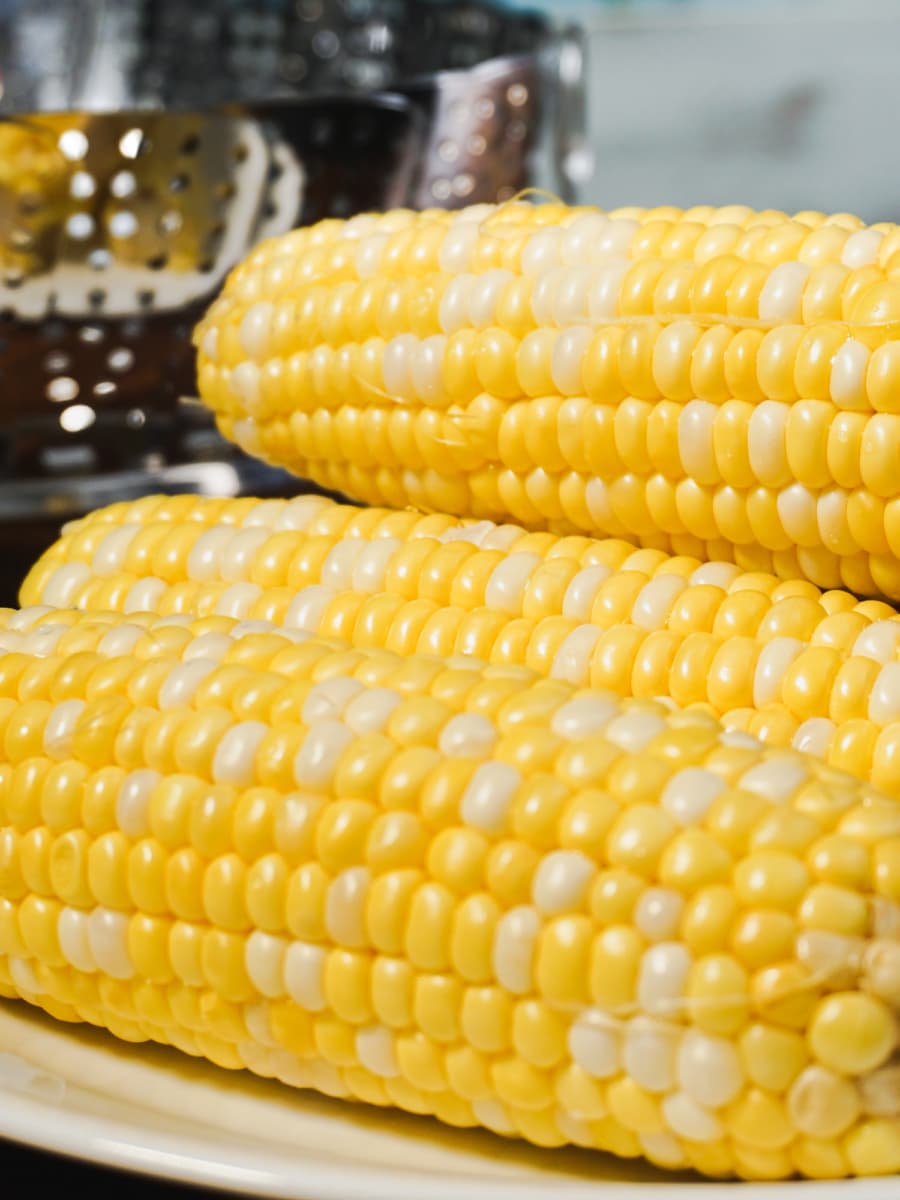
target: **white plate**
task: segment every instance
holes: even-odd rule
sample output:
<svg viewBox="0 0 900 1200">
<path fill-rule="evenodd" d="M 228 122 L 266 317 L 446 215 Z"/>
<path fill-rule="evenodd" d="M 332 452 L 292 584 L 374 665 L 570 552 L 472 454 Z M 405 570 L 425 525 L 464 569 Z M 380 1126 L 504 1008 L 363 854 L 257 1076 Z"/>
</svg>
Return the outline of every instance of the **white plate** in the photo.
<svg viewBox="0 0 900 1200">
<path fill-rule="evenodd" d="M 898 1200 L 897 1178 L 849 1182 L 768 1184 L 700 1183 L 688 1177 L 672 1178 L 647 1167 L 581 1151 L 540 1151 L 487 1134 L 449 1129 L 431 1120 L 341 1103 L 210 1066 L 160 1048 L 125 1045 L 89 1027 L 57 1024 L 27 1006 L 0 1001 L 0 1135 L 38 1148 L 145 1174 L 260 1196 L 302 1200 L 531 1200 L 556 1194 L 568 1200 L 858 1200 Z"/>
</svg>

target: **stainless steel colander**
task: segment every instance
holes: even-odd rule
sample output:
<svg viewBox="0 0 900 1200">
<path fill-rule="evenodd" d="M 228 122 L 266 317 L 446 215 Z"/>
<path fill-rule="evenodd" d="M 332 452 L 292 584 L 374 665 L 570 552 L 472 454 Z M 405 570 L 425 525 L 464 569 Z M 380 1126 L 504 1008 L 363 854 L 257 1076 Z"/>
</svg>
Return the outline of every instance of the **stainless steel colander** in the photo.
<svg viewBox="0 0 900 1200">
<path fill-rule="evenodd" d="M 541 17 L 510 13 L 483 3 L 429 3 L 417 0 L 0 0 L 0 544 L 40 542 L 60 519 L 112 499 L 165 489 L 226 492 L 279 490 L 287 481 L 224 445 L 196 403 L 190 330 L 236 261 L 260 238 L 323 217 L 398 205 L 451 207 L 508 197 L 529 183 L 543 182 L 567 197 L 583 155 L 580 42 L 573 32 L 554 32 Z M 546 166 L 542 178 L 534 173 L 538 150 Z"/>
</svg>

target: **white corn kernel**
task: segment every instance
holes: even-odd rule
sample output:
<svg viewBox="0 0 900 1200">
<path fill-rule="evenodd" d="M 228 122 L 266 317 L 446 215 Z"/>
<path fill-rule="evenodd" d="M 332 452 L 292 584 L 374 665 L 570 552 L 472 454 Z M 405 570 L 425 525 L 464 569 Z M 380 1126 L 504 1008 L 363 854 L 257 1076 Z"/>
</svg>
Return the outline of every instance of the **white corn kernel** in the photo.
<svg viewBox="0 0 900 1200">
<path fill-rule="evenodd" d="M 596 868 L 593 862 L 578 850 L 557 850 L 546 854 L 539 863 L 532 882 L 532 896 L 535 907 L 543 914 L 552 915 L 567 911 L 577 910 L 583 903 L 589 882 L 596 873 Z"/>
<path fill-rule="evenodd" d="M 382 1026 L 374 1025 L 360 1028 L 355 1035 L 355 1048 L 360 1064 L 364 1069 L 381 1078 L 394 1078 L 400 1074 L 394 1049 L 394 1039 L 390 1030 Z"/>
<path fill-rule="evenodd" d="M 464 712 L 456 715 L 448 720 L 441 731 L 438 741 L 438 748 L 442 754 L 452 757 L 477 758 L 484 757 L 490 753 L 496 742 L 497 732 L 491 721 L 481 714 Z"/>
<path fill-rule="evenodd" d="M 551 356 L 551 378 L 562 396 L 575 396 L 583 393 L 582 367 L 587 349 L 594 336 L 593 327 L 582 325 L 575 325 L 567 328 L 558 335 Z"/>
<path fill-rule="evenodd" d="M 662 1112 L 667 1123 L 674 1133 L 686 1140 L 702 1144 L 720 1140 L 724 1134 L 723 1126 L 718 1118 L 684 1091 L 677 1091 L 665 1097 L 662 1103 Z"/>
<path fill-rule="evenodd" d="M 295 757 L 294 764 L 294 778 L 298 787 L 325 792 L 330 785 L 340 757 L 353 738 L 353 732 L 340 722 L 331 720 L 320 720 L 307 733 Z"/>
<path fill-rule="evenodd" d="M 94 973 L 98 968 L 91 951 L 88 933 L 88 915 L 80 910 L 66 906 L 61 909 L 57 923 L 57 935 L 62 953 L 69 964 L 78 971 L 86 973 Z"/>
<path fill-rule="evenodd" d="M 100 971 L 116 979 L 129 979 L 134 976 L 135 970 L 128 952 L 128 933 L 129 919 L 126 914 L 103 908 L 96 908 L 88 915 L 88 938 L 91 954 Z"/>
<path fill-rule="evenodd" d="M 869 228 L 862 228 L 851 234 L 844 244 L 841 255 L 841 264 L 853 270 L 872 265 L 877 264 L 880 250 L 885 234 L 881 231 Z"/>
<path fill-rule="evenodd" d="M 348 590 L 353 586 L 353 575 L 360 555 L 366 547 L 366 543 L 357 538 L 349 538 L 337 541 L 325 558 L 320 571 L 320 584 L 335 591 Z"/>
<path fill-rule="evenodd" d="M 673 1085 L 675 1077 L 675 1064 L 677 1049 L 682 1030 L 678 1025 L 645 1016 L 636 1016 L 626 1023 L 623 1043 L 622 1062 L 625 1073 L 648 1092 L 656 1093 L 668 1091 Z"/>
<path fill-rule="evenodd" d="M 265 358 L 269 350 L 272 321 L 275 312 L 274 305 L 267 301 L 261 301 L 252 305 L 245 314 L 239 327 L 239 340 L 244 351 L 252 358 L 261 359 Z"/>
<path fill-rule="evenodd" d="M 789 261 L 778 264 L 771 270 L 759 296 L 758 313 L 760 320 L 777 324 L 800 321 L 803 291 L 810 273 L 809 267 L 802 262 Z"/>
<path fill-rule="evenodd" d="M 688 584 L 682 577 L 672 574 L 659 574 L 650 580 L 639 592 L 632 607 L 631 620 L 636 626 L 650 631 L 665 628 L 672 605 Z"/>
<path fill-rule="evenodd" d="M 515 277 L 509 270 L 496 268 L 475 276 L 472 285 L 468 291 L 468 320 L 470 325 L 476 328 L 483 328 L 496 324 L 495 315 L 498 302 L 503 292 Z"/>
<path fill-rule="evenodd" d="M 400 540 L 393 538 L 377 538 L 371 542 L 364 543 L 353 568 L 349 586 L 352 590 L 369 594 L 377 593 L 383 589 L 384 579 L 389 563 L 401 546 Z"/>
<path fill-rule="evenodd" d="M 700 767 L 686 767 L 674 774 L 665 784 L 660 801 L 662 807 L 678 824 L 685 826 L 697 824 L 702 821 L 711 804 L 725 791 L 726 786 L 723 780 L 713 772 Z"/>
<path fill-rule="evenodd" d="M 770 703 L 780 700 L 784 678 L 790 665 L 806 647 L 806 643 L 794 638 L 786 637 L 777 637 L 766 643 L 759 653 L 753 679 L 753 705 L 760 709 Z"/>
<path fill-rule="evenodd" d="M 555 654 L 550 673 L 550 678 L 563 680 L 575 684 L 583 684 L 588 681 L 591 657 L 595 646 L 601 635 L 601 631 L 598 627 L 586 624 L 578 626 L 568 634 Z"/>
<path fill-rule="evenodd" d="M 627 753 L 639 753 L 656 736 L 665 729 L 666 725 L 662 717 L 652 712 L 635 710 L 625 712 L 611 721 L 605 728 L 605 739 Z"/>
<path fill-rule="evenodd" d="M 636 928 L 648 941 L 663 941 L 673 939 L 677 934 L 685 900 L 679 893 L 670 888 L 654 887 L 646 889 L 639 897 L 634 912 L 634 920 Z"/>
<path fill-rule="evenodd" d="M 883 664 L 886 664 L 896 659 L 900 638 L 900 621 L 893 619 L 882 619 L 872 623 L 861 631 L 854 642 L 851 652 L 852 656 L 862 656 Z"/>
<path fill-rule="evenodd" d="M 233 527 L 223 526 L 214 526 L 203 531 L 194 543 L 188 555 L 186 567 L 188 578 L 198 582 L 206 582 L 220 579 L 220 565 L 222 552 L 230 541 L 234 533 Z"/>
<path fill-rule="evenodd" d="M 900 662 L 886 662 L 881 668 L 871 688 L 868 699 L 868 718 L 881 726 L 897 719 L 900 714 Z"/>
<path fill-rule="evenodd" d="M 231 582 L 240 582 L 246 580 L 258 551 L 264 546 L 271 536 L 271 531 L 262 527 L 241 528 L 234 532 L 222 548 L 219 563 L 220 579 Z"/>
<path fill-rule="evenodd" d="M 689 1029 L 680 1042 L 677 1055 L 677 1076 L 681 1089 L 698 1105 L 711 1109 L 718 1109 L 729 1103 L 739 1093 L 744 1081 L 739 1056 L 732 1042 L 695 1029 Z"/>
<path fill-rule="evenodd" d="M 714 450 L 713 435 L 714 422 L 720 408 L 708 401 L 695 399 L 687 402 L 681 410 L 678 426 L 678 452 L 685 475 L 702 485 L 716 484 L 721 481 Z"/>
<path fill-rule="evenodd" d="M 65 564 L 54 571 L 44 588 L 41 598 L 44 603 L 56 608 L 64 609 L 71 606 L 77 591 L 91 579 L 91 568 L 87 563 L 74 562 Z"/>
<path fill-rule="evenodd" d="M 135 523 L 127 523 L 113 530 L 104 537 L 94 554 L 92 561 L 92 570 L 96 575 L 111 576 L 123 571 L 128 549 L 142 526 Z"/>
<path fill-rule="evenodd" d="M 592 281 L 589 287 L 587 303 L 589 318 L 594 322 L 614 319 L 618 314 L 620 293 L 625 276 L 633 264 L 628 258 L 615 258 L 599 263 L 592 257 Z"/>
<path fill-rule="evenodd" d="M 515 615 L 521 615 L 525 586 L 529 578 L 542 561 L 537 554 L 514 552 L 499 564 L 491 574 L 485 588 L 485 606 Z"/>
<path fill-rule="evenodd" d="M 263 595 L 263 589 L 258 585 L 248 582 L 239 582 L 231 585 L 220 594 L 214 609 L 215 615 L 226 616 L 236 620 L 244 619 L 250 610 Z"/>
<path fill-rule="evenodd" d="M 324 497 L 313 495 L 303 495 L 287 502 L 281 510 L 273 525 L 273 530 L 277 532 L 284 531 L 303 531 L 313 522 L 317 514 L 325 508 L 330 507 L 332 502 Z"/>
<path fill-rule="evenodd" d="M 775 488 L 783 487 L 790 482 L 792 475 L 787 456 L 786 427 L 791 406 L 775 401 L 765 400 L 754 406 L 749 420 L 747 449 L 751 470 L 763 486 Z"/>
<path fill-rule="evenodd" d="M 161 779 L 160 772 L 146 768 L 131 770 L 123 780 L 118 793 L 116 803 L 116 822 L 119 829 L 129 837 L 135 840 L 146 836 L 149 831 L 148 816 L 149 802 L 153 791 Z"/>
<path fill-rule="evenodd" d="M 830 744 L 835 732 L 835 723 L 826 717 L 814 717 L 806 720 L 798 727 L 792 739 L 792 748 L 800 752 L 819 758 L 826 758 Z"/>
<path fill-rule="evenodd" d="M 212 776 L 215 783 L 246 787 L 253 782 L 255 774 L 255 757 L 257 749 L 271 727 L 261 721 L 243 721 L 237 723 L 227 730 L 220 740 L 213 757 L 212 768 Z"/>
<path fill-rule="evenodd" d="M 263 995 L 273 999 L 282 996 L 285 992 L 284 977 L 284 962 L 287 945 L 285 939 L 274 936 L 257 929 L 250 934 L 245 943 L 245 964 L 249 978 L 258 991 Z"/>
<path fill-rule="evenodd" d="M 324 990 L 324 975 L 327 952 L 323 946 L 300 941 L 289 942 L 284 959 L 284 982 L 289 995 L 301 1009 L 311 1012 L 319 1012 L 325 1009 L 327 1003 Z"/>
<path fill-rule="evenodd" d="M 561 705 L 554 713 L 551 719 L 551 732 L 570 741 L 579 741 L 601 732 L 620 711 L 620 706 L 616 699 L 601 692 L 577 696 Z"/>
<path fill-rule="evenodd" d="M 652 1016 L 679 1018 L 684 1010 L 686 981 L 692 964 L 691 955 L 685 946 L 678 942 L 670 941 L 656 943 L 648 948 L 642 956 L 637 981 L 637 1001 L 642 1010 Z"/>
<path fill-rule="evenodd" d="M 300 590 L 291 602 L 284 616 L 285 627 L 305 630 L 313 634 L 318 631 L 328 606 L 334 598 L 335 593 L 330 589 L 316 583 Z"/>
<path fill-rule="evenodd" d="M 848 338 L 840 347 L 832 359 L 829 386 L 832 401 L 840 409 L 863 412 L 870 412 L 870 407 L 866 386 L 866 376 L 870 355 L 869 348 L 855 338 Z"/>
<path fill-rule="evenodd" d="M 261 380 L 260 369 L 256 362 L 245 360 L 236 365 L 228 375 L 228 383 L 233 394 L 240 402 L 245 412 L 254 418 L 261 415 L 261 390 L 260 386 Z M 250 422 L 251 428 L 254 422 Z"/>
<path fill-rule="evenodd" d="M 365 946 L 367 941 L 365 922 L 365 908 L 370 878 L 368 867 L 357 866 L 343 870 L 336 876 L 328 887 L 325 904 L 325 926 L 329 936 L 338 946 L 356 948 Z"/>
<path fill-rule="evenodd" d="M 218 668 L 219 662 L 203 657 L 180 663 L 172 669 L 159 689 L 158 698 L 158 707 L 163 710 L 189 706 L 197 689 L 208 676 Z"/>
<path fill-rule="evenodd" d="M 783 753 L 767 753 L 766 758 L 743 773 L 738 782 L 739 788 L 758 796 L 769 803 L 774 804 L 785 802 L 809 777 L 807 769 L 799 759 Z"/>
<path fill-rule="evenodd" d="M 476 769 L 463 794 L 460 804 L 460 816 L 466 824 L 492 834 L 499 834 L 506 826 L 508 810 L 517 789 L 521 783 L 521 774 L 509 764 L 498 762 L 489 762 L 481 765 Z"/>
<path fill-rule="evenodd" d="M 566 590 L 563 600 L 562 615 L 568 618 L 578 620 L 588 620 L 598 591 L 611 574 L 610 568 L 600 565 L 582 568 L 571 580 Z"/>
<path fill-rule="evenodd" d="M 690 586 L 699 586 L 703 585 L 717 587 L 727 592 L 731 585 L 741 574 L 741 569 L 734 564 L 725 562 L 711 562 L 704 563 L 693 571 L 689 578 Z"/>
<path fill-rule="evenodd" d="M 593 1078 L 609 1078 L 619 1073 L 622 1061 L 622 1023 L 612 1019 L 604 1010 L 590 1009 L 580 1015 L 570 1027 L 568 1034 L 568 1048 L 574 1062 Z"/>
<path fill-rule="evenodd" d="M 146 612 L 153 612 L 167 589 L 167 585 L 162 579 L 155 577 L 145 577 L 134 583 L 127 593 L 123 606 L 123 613 Z"/>
<path fill-rule="evenodd" d="M 306 697 L 301 711 L 301 720 L 308 726 L 325 719 L 336 719 L 340 717 L 349 703 L 363 691 L 363 686 L 359 681 L 348 676 L 334 676 L 313 685 Z"/>
<path fill-rule="evenodd" d="M 535 945 L 541 925 L 539 913 L 532 906 L 522 905 L 513 908 L 504 913 L 497 923 L 492 952 L 492 969 L 499 984 L 505 989 L 515 994 L 525 994 L 530 991 L 532 984 L 532 968 Z"/>
<path fill-rule="evenodd" d="M 70 699 L 56 704 L 48 715 L 43 732 L 43 750 L 51 758 L 60 761 L 71 756 L 72 739 L 77 725 L 85 706 L 85 701 L 78 699 Z"/>
<path fill-rule="evenodd" d="M 401 702 L 401 698 L 397 692 L 387 688 L 370 688 L 351 698 L 343 712 L 342 720 L 356 734 L 378 733 L 384 729 L 392 713 Z"/>
</svg>

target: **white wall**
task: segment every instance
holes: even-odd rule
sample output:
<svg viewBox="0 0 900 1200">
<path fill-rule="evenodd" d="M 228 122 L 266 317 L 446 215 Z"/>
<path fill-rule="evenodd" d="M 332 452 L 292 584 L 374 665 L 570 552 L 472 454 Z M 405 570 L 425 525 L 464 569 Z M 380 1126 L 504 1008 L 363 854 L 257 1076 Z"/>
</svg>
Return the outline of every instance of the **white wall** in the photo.
<svg viewBox="0 0 900 1200">
<path fill-rule="evenodd" d="M 548 4 L 550 11 L 561 15 L 567 7 L 587 24 L 590 34 L 590 129 L 596 160 L 594 177 L 582 190 L 583 199 L 609 207 L 621 204 L 747 203 L 753 206 L 855 212 L 869 220 L 900 219 L 900 0 L 782 0 L 722 0 L 706 4 L 672 3 L 660 5 Z"/>
</svg>

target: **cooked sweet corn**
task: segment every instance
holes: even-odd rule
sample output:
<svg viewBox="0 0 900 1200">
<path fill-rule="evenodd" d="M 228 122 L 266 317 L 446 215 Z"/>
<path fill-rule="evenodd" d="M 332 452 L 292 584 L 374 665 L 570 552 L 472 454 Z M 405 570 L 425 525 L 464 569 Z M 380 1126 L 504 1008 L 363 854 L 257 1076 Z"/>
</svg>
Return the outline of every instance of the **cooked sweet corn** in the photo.
<svg viewBox="0 0 900 1200">
<path fill-rule="evenodd" d="M 744 734 L 724 732 L 711 716 L 540 679 L 524 668 L 359 649 L 252 621 L 25 610 L 0 617 L 0 994 L 25 999 L 64 1019 L 91 1021 L 130 1041 L 149 1039 L 331 1095 L 406 1109 L 552 1146 L 570 1143 L 712 1174 L 761 1178 L 891 1173 L 900 1169 L 900 1095 L 894 1087 L 900 1046 L 900 877 L 900 804 L 804 755 L 765 749 Z"/>
<path fill-rule="evenodd" d="M 865 594 L 900 597 L 900 495 L 895 460 L 900 431 L 900 227 L 870 226 L 845 215 L 754 213 L 744 207 L 600 211 L 516 203 L 452 213 L 393 213 L 327 222 L 262 245 L 241 265 L 197 332 L 200 390 L 224 433 L 252 452 L 359 500 L 520 522 L 532 528 L 620 536 L 678 553 L 713 559 Z"/>
<path fill-rule="evenodd" d="M 57 147 L 58 133 L 52 127 L 52 118 L 37 116 L 24 120 L 8 116 L 0 117 L 0 211 L 4 225 L 4 235 L 0 243 L 0 268 L 5 286 L 18 287 L 27 275 L 49 267 L 58 252 L 53 240 L 71 202 L 69 195 L 73 169 Z M 70 114 L 64 118 L 58 118 L 60 131 L 77 128 L 77 118 Z"/>
<path fill-rule="evenodd" d="M 126 611 L 140 609 L 263 620 L 401 653 L 468 654 L 485 661 L 526 665 L 545 675 L 637 696 L 669 696 L 682 705 L 707 704 L 726 726 L 818 755 L 900 797 L 900 619 L 889 605 L 756 573 L 743 573 L 734 565 L 666 555 L 618 541 L 528 533 L 515 526 L 340 505 L 308 495 L 291 502 L 153 497 L 104 509 L 73 525 L 36 566 L 22 588 L 22 603 Z"/>
</svg>

